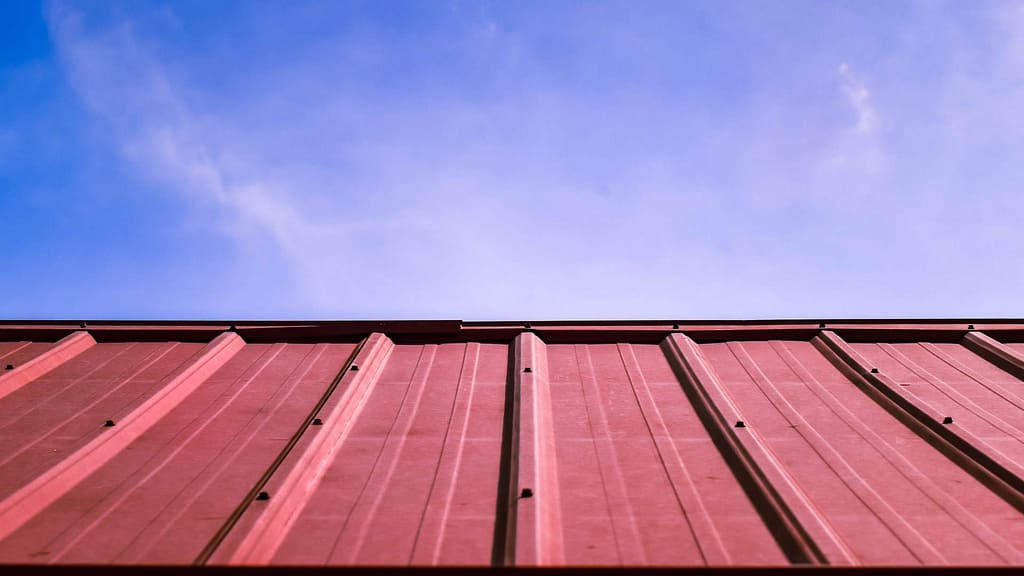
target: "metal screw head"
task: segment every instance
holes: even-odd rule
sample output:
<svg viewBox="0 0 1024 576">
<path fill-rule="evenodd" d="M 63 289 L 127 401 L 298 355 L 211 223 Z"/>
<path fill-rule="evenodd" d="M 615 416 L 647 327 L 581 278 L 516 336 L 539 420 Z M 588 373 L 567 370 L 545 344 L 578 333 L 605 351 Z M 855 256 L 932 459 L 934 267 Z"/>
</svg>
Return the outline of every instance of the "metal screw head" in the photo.
<svg viewBox="0 0 1024 576">
<path fill-rule="evenodd" d="M 115 424 L 113 420 L 109 420 L 109 419 L 105 421 L 104 427 L 111 427 L 115 426 Z"/>
<path fill-rule="evenodd" d="M 746 426 L 745 422 L 741 420 L 736 422 L 734 426 L 736 428 L 745 428 Z"/>
<path fill-rule="evenodd" d="M 268 492 L 264 491 L 260 491 L 256 497 L 256 500 L 263 501 L 269 500 L 270 496 Z"/>
<path fill-rule="evenodd" d="M 530 498 L 534 495 L 532 489 L 528 488 L 523 488 L 520 495 L 521 498 Z"/>
<path fill-rule="evenodd" d="M 359 369 L 358 365 L 354 364 L 353 364 L 350 369 L 352 371 L 359 371 Z"/>
<path fill-rule="evenodd" d="M 878 368 L 871 368 L 870 373 L 876 374 L 880 372 L 879 371 Z"/>
<path fill-rule="evenodd" d="M 969 324 L 968 326 L 968 330 L 974 330 L 975 328 L 976 327 L 972 324 Z"/>
<path fill-rule="evenodd" d="M 952 424 L 953 422 L 953 418 L 949 416 L 946 417 L 945 416 L 942 423 L 945 424 Z"/>
<path fill-rule="evenodd" d="M 532 368 L 530 367 L 524 367 L 523 370 L 524 373 L 532 373 Z"/>
<path fill-rule="evenodd" d="M 6 364 L 5 369 L 6 370 L 12 370 L 14 369 L 14 365 L 12 364 Z"/>
<path fill-rule="evenodd" d="M 321 426 L 323 423 L 321 418 L 316 418 L 312 421 L 312 425 L 317 426 Z"/>
</svg>

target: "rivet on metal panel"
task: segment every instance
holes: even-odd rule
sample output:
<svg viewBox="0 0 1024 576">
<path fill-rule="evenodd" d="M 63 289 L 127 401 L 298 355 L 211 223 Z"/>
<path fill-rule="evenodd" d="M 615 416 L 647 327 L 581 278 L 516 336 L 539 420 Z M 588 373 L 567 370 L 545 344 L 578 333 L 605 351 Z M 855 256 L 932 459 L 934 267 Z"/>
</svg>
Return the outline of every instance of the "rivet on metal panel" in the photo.
<svg viewBox="0 0 1024 576">
<path fill-rule="evenodd" d="M 319 426 L 323 424 L 322 419 L 318 418 L 316 418 L 312 421 L 312 425 L 317 426 Z"/>
<path fill-rule="evenodd" d="M 953 418 L 948 416 L 946 418 L 945 416 L 942 423 L 945 424 L 952 424 L 953 422 Z"/>
<path fill-rule="evenodd" d="M 736 428 L 745 428 L 746 426 L 745 422 L 741 420 L 742 421 L 736 421 L 735 425 L 733 426 Z"/>
<path fill-rule="evenodd" d="M 264 501 L 269 500 L 270 496 L 268 492 L 264 491 L 260 491 L 262 492 L 259 492 L 255 499 L 259 501 Z"/>
<path fill-rule="evenodd" d="M 6 364 L 5 369 L 6 370 L 12 370 L 14 369 L 14 365 L 12 364 Z"/>
<path fill-rule="evenodd" d="M 111 427 L 115 426 L 115 424 L 113 420 L 109 420 L 109 419 L 105 421 L 104 427 Z"/>
<path fill-rule="evenodd" d="M 358 365 L 354 364 L 353 364 L 350 369 L 352 371 L 359 371 L 359 369 Z"/>
<path fill-rule="evenodd" d="M 870 371 L 870 373 L 876 374 L 880 372 L 879 371 L 878 368 L 871 368 Z"/>
<path fill-rule="evenodd" d="M 532 489 L 528 488 L 523 488 L 521 492 L 521 498 L 530 498 L 534 495 Z"/>
<path fill-rule="evenodd" d="M 524 373 L 532 373 L 532 368 L 530 367 L 524 367 L 523 370 Z"/>
</svg>

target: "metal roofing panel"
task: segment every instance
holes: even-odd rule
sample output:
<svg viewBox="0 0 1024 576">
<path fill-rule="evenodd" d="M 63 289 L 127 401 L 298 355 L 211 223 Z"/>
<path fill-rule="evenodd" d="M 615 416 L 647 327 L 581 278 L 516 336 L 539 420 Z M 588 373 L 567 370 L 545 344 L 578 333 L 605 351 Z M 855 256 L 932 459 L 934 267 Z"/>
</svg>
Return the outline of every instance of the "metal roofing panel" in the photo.
<svg viewBox="0 0 1024 576">
<path fill-rule="evenodd" d="M 418 565 L 778 566 L 783 565 L 1024 565 L 1024 323 L 1014 321 L 597 322 L 500 323 L 414 322 L 236 323 L 0 322 L 0 389 L 0 563 Z"/>
<path fill-rule="evenodd" d="M 845 562 L 915 564 L 985 564 L 1021 561 L 1021 553 L 1011 543 L 1024 541 L 1024 525 L 1017 517 L 1013 508 L 856 387 L 809 342 L 766 341 L 713 344 L 701 346 L 748 424 L 744 433 L 758 436 L 768 451 L 780 459 L 794 484 L 828 521 L 838 554 L 829 563 Z"/>
<path fill-rule="evenodd" d="M 462 343 L 395 346 L 380 339 L 381 357 L 346 382 L 339 403 L 321 410 L 323 424 L 314 431 L 317 436 L 297 447 L 296 455 L 316 455 L 288 462 L 267 488 L 270 494 L 281 494 L 249 510 L 254 526 L 237 545 L 228 545 L 215 561 L 253 561 L 292 564 L 488 564 L 491 560 L 500 464 L 508 347 L 503 344 Z M 259 522 L 274 518 L 265 532 L 259 532 Z M 308 493 L 294 493 L 306 485 Z"/>
<path fill-rule="evenodd" d="M 556 453 L 550 465 L 555 473 L 560 500 L 564 563 L 573 564 L 682 565 L 719 564 L 777 564 L 786 559 L 695 414 L 658 345 L 598 344 L 594 345 L 552 345 L 546 347 L 552 426 L 546 433 L 552 435 Z"/>
<path fill-rule="evenodd" d="M 13 368 L 33 359 L 42 354 L 52 347 L 52 344 L 43 342 L 19 341 L 21 342 L 0 342 L 0 363 L 2 363 L 5 370 L 13 370 Z"/>
</svg>

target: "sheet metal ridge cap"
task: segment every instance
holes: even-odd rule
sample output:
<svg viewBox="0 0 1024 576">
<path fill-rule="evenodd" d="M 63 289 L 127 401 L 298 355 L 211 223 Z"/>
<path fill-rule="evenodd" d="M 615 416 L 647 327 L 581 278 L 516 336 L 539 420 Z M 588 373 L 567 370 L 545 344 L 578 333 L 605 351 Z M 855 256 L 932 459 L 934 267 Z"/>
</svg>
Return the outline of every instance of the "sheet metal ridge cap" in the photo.
<svg viewBox="0 0 1024 576">
<path fill-rule="evenodd" d="M 269 563 L 296 521 L 347 437 L 381 374 L 395 344 L 383 333 L 372 333 L 365 344 L 348 365 L 347 371 L 339 383 L 339 388 L 344 387 L 339 400 L 327 415 L 322 417 L 324 424 L 289 469 L 282 481 L 276 498 L 271 498 L 250 529 L 228 554 L 226 563 L 233 565 L 261 565 Z"/>
<path fill-rule="evenodd" d="M 0 503 L 0 540 L 4 539 L 41 511 L 63 496 L 92 473 L 105 464 L 153 426 L 239 351 L 246 344 L 236 333 L 225 333 L 209 343 L 200 356 L 176 373 L 151 397 L 105 433 L 97 437 L 39 476 Z"/>
<path fill-rule="evenodd" d="M 369 333 L 378 332 L 401 338 L 511 340 L 522 331 L 533 331 L 551 343 L 612 341 L 657 343 L 663 336 L 673 332 L 683 332 L 702 342 L 754 339 L 811 340 L 822 329 L 833 330 L 855 342 L 891 338 L 895 341 L 928 341 L 957 342 L 968 332 L 985 330 L 1013 339 L 1024 337 L 1024 320 L 1006 319 L 934 319 L 930 320 L 890 319 L 741 319 L 737 320 L 585 320 L 489 321 L 435 320 L 328 320 L 324 321 L 250 320 L 238 321 L 206 320 L 194 321 L 172 320 L 122 320 L 73 322 L 64 320 L 0 321 L 0 339 L 54 340 L 86 326 L 98 342 L 114 342 L 162 340 L 207 341 L 209 334 L 228 330 L 236 332 L 253 342 L 319 342 L 366 337 Z"/>
<path fill-rule="evenodd" d="M 242 326 L 337 325 L 362 325 L 383 324 L 399 326 L 432 325 L 458 325 L 464 328 L 479 327 L 523 327 L 527 329 L 539 327 L 562 326 L 658 326 L 678 324 L 682 327 L 739 325 L 744 326 L 774 325 L 785 326 L 831 324 L 858 325 L 941 325 L 945 326 L 977 324 L 1014 325 L 1024 326 L 1024 318 L 835 318 L 805 317 L 801 318 L 685 319 L 667 317 L 665 318 L 641 319 L 617 318 L 586 320 L 558 319 L 463 320 L 453 319 L 383 320 L 371 320 L 261 321 L 221 321 Z"/>
<path fill-rule="evenodd" d="M 25 385 L 49 372 L 93 346 L 97 343 L 87 331 L 76 331 L 57 342 L 47 351 L 10 370 L 0 373 L 0 398 L 3 398 Z"/>
<path fill-rule="evenodd" d="M 224 330 L 231 326 L 244 327 L 289 327 L 340 326 L 377 327 L 385 326 L 406 327 L 415 327 L 423 325 L 442 326 L 459 326 L 464 322 L 460 319 L 440 319 L 276 319 L 272 320 L 242 319 L 195 320 L 189 319 L 134 319 L 130 320 L 118 319 L 62 320 L 38 319 L 0 319 L 0 328 L 13 327 L 47 327 L 80 328 L 84 325 L 91 328 L 136 327 L 155 327 L 162 328 L 182 326 L 187 327 L 203 327 L 213 329 L 220 328 Z"/>
<path fill-rule="evenodd" d="M 607 325 L 646 325 L 677 324 L 690 326 L 695 325 L 726 325 L 731 324 L 744 325 L 777 324 L 781 325 L 831 323 L 856 324 L 975 324 L 979 323 L 1014 324 L 1024 324 L 1024 318 L 991 318 L 975 317 L 953 318 L 924 318 L 894 317 L 890 318 L 868 317 L 859 318 L 851 317 L 843 318 L 809 317 L 773 318 L 674 318 L 670 317 L 654 318 L 560 319 L 543 319 L 507 320 L 503 319 L 485 320 L 462 320 L 464 326 L 513 326 L 528 323 L 535 326 L 564 325 L 596 326 Z"/>
<path fill-rule="evenodd" d="M 872 371 L 869 363 L 844 340 L 831 331 L 825 330 L 813 341 L 816 347 L 831 359 L 842 363 L 864 384 L 875 390 L 879 394 L 873 398 L 886 408 L 898 410 L 897 417 L 902 413 L 905 424 L 918 424 L 909 427 L 967 471 L 984 482 L 997 494 L 1018 510 L 1024 513 L 1024 479 L 978 447 L 984 443 L 962 429 L 955 431 L 941 423 L 939 419 L 905 397 L 896 390 L 890 378 Z M 1022 467 L 1013 461 L 1007 462 L 1015 471 Z"/>
<path fill-rule="evenodd" d="M 802 317 L 784 318 L 687 319 L 667 317 L 663 318 L 629 319 L 568 319 L 500 320 L 422 319 L 230 319 L 201 320 L 185 319 L 93 319 L 82 320 L 66 319 L 0 319 L 0 328 L 17 327 L 42 327 L 81 328 L 83 324 L 92 327 L 172 327 L 177 326 L 223 328 L 233 325 L 247 328 L 264 327 L 357 326 L 377 326 L 414 327 L 418 326 L 505 327 L 521 326 L 525 324 L 536 326 L 621 326 L 625 325 L 654 326 L 678 324 L 682 327 L 736 325 L 742 326 L 765 325 L 788 326 L 810 324 L 879 325 L 965 325 L 972 324 L 1015 325 L 1024 326 L 1024 318 L 986 318 L 982 317 L 944 318 L 873 318 L 869 317 L 857 318 Z"/>
</svg>

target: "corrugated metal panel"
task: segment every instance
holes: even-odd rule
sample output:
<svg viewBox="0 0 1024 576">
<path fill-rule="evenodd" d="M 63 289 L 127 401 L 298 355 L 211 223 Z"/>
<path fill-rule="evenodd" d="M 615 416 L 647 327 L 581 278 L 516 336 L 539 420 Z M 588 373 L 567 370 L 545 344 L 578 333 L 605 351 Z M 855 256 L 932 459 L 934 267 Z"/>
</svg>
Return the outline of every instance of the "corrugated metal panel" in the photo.
<svg viewBox="0 0 1024 576">
<path fill-rule="evenodd" d="M 824 565 L 1024 565 L 1024 322 L 771 322 L 469 323 L 440 322 L 213 323 L 105 323 L 27 322 L 0 324 L 0 427 L 0 562 L 11 564 L 167 564 L 743 566 Z"/>
</svg>

